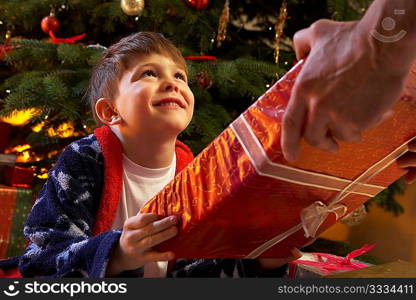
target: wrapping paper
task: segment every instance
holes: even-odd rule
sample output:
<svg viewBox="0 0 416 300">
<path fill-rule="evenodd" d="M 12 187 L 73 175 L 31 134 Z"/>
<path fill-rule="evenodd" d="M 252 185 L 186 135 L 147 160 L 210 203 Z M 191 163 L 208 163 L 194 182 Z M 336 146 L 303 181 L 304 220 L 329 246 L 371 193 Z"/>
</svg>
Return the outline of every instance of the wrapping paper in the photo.
<svg viewBox="0 0 416 300">
<path fill-rule="evenodd" d="M 416 135 L 415 72 L 411 73 L 403 98 L 395 106 L 395 115 L 376 128 L 364 132 L 362 142 L 356 144 L 340 142 L 340 151 L 335 155 L 301 143 L 300 156 L 296 163 L 289 163 L 284 160 L 280 147 L 281 121 L 296 77 L 302 66 L 300 62 L 263 95 L 227 128 L 157 195 L 146 203 L 141 212 L 155 212 L 160 216 L 177 215 L 180 219 L 178 235 L 154 248 L 160 251 L 172 250 L 177 258 L 233 258 L 290 257 L 290 249 L 294 247 L 300 248 L 333 224 L 378 193 L 405 173 L 393 163 L 396 159 L 407 151 L 407 145 Z"/>
<path fill-rule="evenodd" d="M 370 267 L 341 273 L 337 273 L 325 276 L 331 278 L 416 278 L 416 264 L 401 260 L 391 262 L 387 263 Z M 403 292 L 408 293 L 404 289 Z"/>
<path fill-rule="evenodd" d="M 0 185 L 0 219 L 2 223 L 0 227 L 0 259 L 3 258 L 13 257 L 22 254 L 27 244 L 23 234 L 23 227 L 32 206 L 32 190 L 28 189 L 15 188 L 6 186 Z"/>
<path fill-rule="evenodd" d="M 361 262 L 353 259 L 372 250 L 375 246 L 375 244 L 370 245 L 365 245 L 359 249 L 354 250 L 345 257 L 340 257 L 335 255 L 324 253 L 303 253 L 301 258 L 291 262 L 289 264 L 287 277 L 292 278 L 299 278 L 322 277 L 343 272 L 355 270 L 369 267 L 371 264 Z"/>
</svg>

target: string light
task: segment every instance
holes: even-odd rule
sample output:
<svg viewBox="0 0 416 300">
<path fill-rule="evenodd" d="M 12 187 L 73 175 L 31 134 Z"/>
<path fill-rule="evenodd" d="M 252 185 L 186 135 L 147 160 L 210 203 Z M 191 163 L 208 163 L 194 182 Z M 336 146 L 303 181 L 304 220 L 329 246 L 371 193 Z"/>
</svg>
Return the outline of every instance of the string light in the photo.
<svg viewBox="0 0 416 300">
<path fill-rule="evenodd" d="M 12 92 L 8 89 L 7 88 L 6 93 L 10 93 L 9 94 Z"/>
<path fill-rule="evenodd" d="M 139 17 L 137 15 L 135 18 L 135 21 L 138 21 L 139 19 Z"/>
</svg>

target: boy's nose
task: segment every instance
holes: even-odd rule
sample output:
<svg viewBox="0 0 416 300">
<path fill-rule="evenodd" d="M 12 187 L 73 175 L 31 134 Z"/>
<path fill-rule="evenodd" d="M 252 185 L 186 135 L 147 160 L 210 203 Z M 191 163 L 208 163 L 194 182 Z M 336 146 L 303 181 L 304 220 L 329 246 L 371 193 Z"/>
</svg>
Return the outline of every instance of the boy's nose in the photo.
<svg viewBox="0 0 416 300">
<path fill-rule="evenodd" d="M 162 86 L 163 91 L 173 91 L 178 92 L 179 90 L 178 86 L 171 80 L 166 80 L 163 84 L 163 88 Z"/>
</svg>

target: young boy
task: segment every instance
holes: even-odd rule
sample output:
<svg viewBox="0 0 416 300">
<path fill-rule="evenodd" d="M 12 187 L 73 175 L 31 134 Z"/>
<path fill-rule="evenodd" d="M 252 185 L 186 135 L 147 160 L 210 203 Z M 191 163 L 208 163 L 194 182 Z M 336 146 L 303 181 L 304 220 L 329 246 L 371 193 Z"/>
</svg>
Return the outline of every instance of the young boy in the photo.
<svg viewBox="0 0 416 300">
<path fill-rule="evenodd" d="M 93 134 L 69 145 L 61 155 L 56 166 L 49 172 L 49 177 L 33 207 L 23 232 L 31 243 L 20 258 L 19 269 L 23 276 L 71 277 L 75 276 L 98 277 L 122 276 L 171 277 L 281 276 L 285 270 L 279 267 L 299 256 L 299 251 L 294 252 L 294 257 L 285 259 L 243 260 L 221 259 L 179 259 L 174 262 L 174 252 L 158 253 L 152 247 L 177 235 L 177 219 L 173 216 L 160 219 L 154 214 L 142 214 L 138 213 L 143 204 L 159 192 L 182 169 L 194 158 L 189 148 L 177 140 L 177 136 L 185 129 L 191 120 L 194 106 L 194 96 L 188 85 L 186 63 L 177 48 L 159 33 L 142 32 L 128 36 L 106 50 L 93 71 L 88 92 L 95 118 L 103 126 L 95 130 Z"/>
</svg>

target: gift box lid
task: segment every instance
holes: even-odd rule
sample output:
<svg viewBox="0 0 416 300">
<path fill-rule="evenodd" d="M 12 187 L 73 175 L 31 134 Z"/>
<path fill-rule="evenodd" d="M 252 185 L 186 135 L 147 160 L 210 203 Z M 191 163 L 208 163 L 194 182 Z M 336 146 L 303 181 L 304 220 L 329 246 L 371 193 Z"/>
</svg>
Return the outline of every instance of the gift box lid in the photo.
<svg viewBox="0 0 416 300">
<path fill-rule="evenodd" d="M 1 154 L 0 152 L 0 165 L 14 165 L 16 161 L 16 155 L 12 154 Z"/>
<path fill-rule="evenodd" d="M 416 264 L 401 260 L 397 260 L 392 262 L 351 271 L 329 275 L 325 277 L 332 278 L 416 278 Z"/>
</svg>

